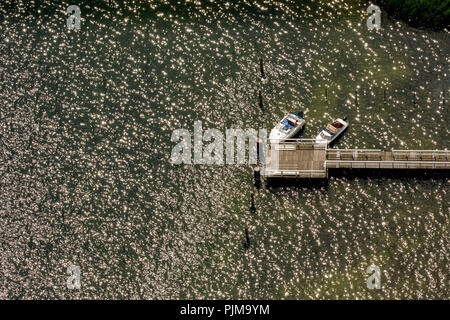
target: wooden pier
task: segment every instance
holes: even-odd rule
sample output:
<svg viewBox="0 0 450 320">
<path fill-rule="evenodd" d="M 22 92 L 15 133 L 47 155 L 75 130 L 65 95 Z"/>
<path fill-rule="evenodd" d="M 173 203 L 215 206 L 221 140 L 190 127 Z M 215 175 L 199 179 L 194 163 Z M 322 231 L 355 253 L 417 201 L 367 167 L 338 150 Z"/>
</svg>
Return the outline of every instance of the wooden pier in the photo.
<svg viewBox="0 0 450 320">
<path fill-rule="evenodd" d="M 269 178 L 328 178 L 328 169 L 413 169 L 446 170 L 450 169 L 450 150 L 398 150 L 384 151 L 377 149 L 337 149 L 329 148 L 324 144 L 317 144 L 314 140 L 308 139 L 293 139 L 278 143 L 273 141 L 268 141 L 266 148 L 266 152 L 265 165 L 263 174 Z"/>
</svg>

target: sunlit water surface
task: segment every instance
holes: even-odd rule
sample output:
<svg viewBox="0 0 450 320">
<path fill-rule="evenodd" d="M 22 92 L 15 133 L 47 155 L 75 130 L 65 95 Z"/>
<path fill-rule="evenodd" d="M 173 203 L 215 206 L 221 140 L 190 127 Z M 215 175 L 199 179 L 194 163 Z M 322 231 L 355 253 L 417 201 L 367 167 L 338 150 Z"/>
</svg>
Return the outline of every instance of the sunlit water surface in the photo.
<svg viewBox="0 0 450 320">
<path fill-rule="evenodd" d="M 198 5 L 147 4 L 144 0 L 119 6 L 116 1 L 81 3 L 82 17 L 81 31 L 66 30 L 66 0 L 59 5 L 7 0 L 0 3 L 0 298 L 120 298 L 145 299 L 213 298 L 295 299 L 326 298 L 449 298 L 449 176 L 333 176 L 323 185 L 281 185 L 255 190 L 250 165 L 207 166 L 170 164 L 172 130 L 179 128 L 193 129 L 194 120 L 201 120 L 205 128 L 270 129 L 287 110 L 304 110 L 307 123 L 303 137 L 313 137 L 324 124 L 339 116 L 347 116 L 352 126 L 335 147 L 395 149 L 445 149 L 449 142 L 449 33 L 415 29 L 382 15 L 382 31 L 369 31 L 366 26 L 368 2 L 360 1 L 266 1 L 252 6 L 248 4 Z M 368 290 L 366 268 L 373 263 L 382 269 L 381 290 Z M 81 290 L 67 290 L 67 266 L 76 264 L 81 270 Z M 264 58 L 266 81 L 262 81 L 259 72 L 259 57 Z M 250 247 L 245 249 L 244 227 L 249 227 Z M 255 194 L 256 213 L 249 210 L 251 193 Z M 263 92 L 264 110 L 258 107 L 258 89 Z"/>
</svg>

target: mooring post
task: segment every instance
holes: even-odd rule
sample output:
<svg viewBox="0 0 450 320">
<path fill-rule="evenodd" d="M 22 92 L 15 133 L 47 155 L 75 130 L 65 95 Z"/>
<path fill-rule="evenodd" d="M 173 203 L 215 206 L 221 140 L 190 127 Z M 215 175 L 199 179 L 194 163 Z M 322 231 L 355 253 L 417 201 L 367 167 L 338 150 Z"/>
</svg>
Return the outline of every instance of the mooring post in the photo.
<svg viewBox="0 0 450 320">
<path fill-rule="evenodd" d="M 264 78 L 265 78 L 264 65 L 263 60 L 261 57 L 259 60 L 260 65 L 260 69 L 261 77 Z"/>
<path fill-rule="evenodd" d="M 257 163 L 255 163 L 259 166 L 264 166 L 265 164 L 265 144 L 264 146 L 265 141 L 264 141 L 260 138 L 258 138 L 257 141 Z"/>
<path fill-rule="evenodd" d="M 325 88 L 325 97 L 327 104 L 328 102 L 328 97 L 327 88 Z"/>
<path fill-rule="evenodd" d="M 260 152 L 261 144 L 262 142 L 260 138 L 258 138 L 257 141 L 257 164 L 260 164 Z"/>
<path fill-rule="evenodd" d="M 416 105 L 416 93 L 417 92 L 413 91 L 413 107 L 417 106 Z"/>
<path fill-rule="evenodd" d="M 386 104 L 386 89 L 384 89 L 384 104 Z"/>
<path fill-rule="evenodd" d="M 260 189 L 261 185 L 260 169 L 257 165 L 257 167 L 255 167 L 253 171 L 254 177 L 254 184 L 257 189 Z"/>
<path fill-rule="evenodd" d="M 358 105 L 358 89 L 356 89 L 355 92 L 355 105 Z"/>
<path fill-rule="evenodd" d="M 254 199 L 254 195 L 252 192 L 251 197 L 251 205 L 250 209 L 253 213 L 254 212 L 256 211 Z"/>
<path fill-rule="evenodd" d="M 249 247 L 250 243 L 249 233 L 248 231 L 248 227 L 245 227 L 245 232 L 246 246 Z"/>
<path fill-rule="evenodd" d="M 263 107 L 262 94 L 261 90 L 259 90 L 259 106 L 262 110 Z"/>
</svg>

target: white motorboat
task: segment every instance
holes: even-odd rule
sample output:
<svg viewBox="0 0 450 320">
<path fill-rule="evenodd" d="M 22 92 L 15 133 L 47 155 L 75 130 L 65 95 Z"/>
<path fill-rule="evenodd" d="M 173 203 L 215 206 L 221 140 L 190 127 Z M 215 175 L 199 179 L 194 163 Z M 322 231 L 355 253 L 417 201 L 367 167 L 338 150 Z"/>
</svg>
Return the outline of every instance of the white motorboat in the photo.
<svg viewBox="0 0 450 320">
<path fill-rule="evenodd" d="M 329 144 L 333 141 L 345 131 L 349 125 L 345 118 L 343 119 L 338 118 L 333 122 L 329 123 L 326 127 L 325 126 L 316 138 L 316 143 L 325 143 Z"/>
<path fill-rule="evenodd" d="M 303 127 L 306 121 L 304 120 L 302 111 L 298 112 L 299 113 L 289 112 L 271 131 L 269 137 L 269 141 L 279 142 L 291 138 L 297 134 Z"/>
</svg>

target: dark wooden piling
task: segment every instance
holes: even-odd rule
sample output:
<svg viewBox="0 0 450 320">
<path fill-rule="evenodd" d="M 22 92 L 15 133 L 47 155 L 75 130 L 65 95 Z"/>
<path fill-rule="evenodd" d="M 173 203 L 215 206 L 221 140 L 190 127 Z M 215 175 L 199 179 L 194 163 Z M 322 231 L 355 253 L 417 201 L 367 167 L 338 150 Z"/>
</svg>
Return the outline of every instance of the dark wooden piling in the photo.
<svg viewBox="0 0 450 320">
<path fill-rule="evenodd" d="M 384 96 L 383 101 L 385 105 L 387 103 L 386 96 L 386 89 L 384 89 Z"/>
<path fill-rule="evenodd" d="M 261 180 L 260 167 L 255 167 L 253 171 L 254 177 L 254 186 L 258 189 L 260 189 L 261 185 Z"/>
<path fill-rule="evenodd" d="M 258 138 L 257 141 L 257 165 L 259 166 L 264 165 L 265 161 L 265 143 L 262 139 Z"/>
<path fill-rule="evenodd" d="M 262 140 L 258 138 L 257 141 L 257 164 L 260 164 L 260 152 L 261 148 L 260 150 L 262 144 Z"/>
<path fill-rule="evenodd" d="M 263 106 L 262 93 L 260 89 L 259 91 L 259 106 L 262 110 Z"/>
<path fill-rule="evenodd" d="M 264 65 L 263 60 L 261 57 L 259 60 L 260 65 L 260 69 L 261 77 L 264 78 L 265 78 Z"/>
<path fill-rule="evenodd" d="M 246 243 L 245 245 L 247 249 L 250 245 L 250 241 L 248 227 L 245 227 L 245 236 Z"/>
<path fill-rule="evenodd" d="M 255 212 L 256 211 L 254 198 L 254 194 L 252 192 L 251 197 L 251 203 L 250 210 L 251 212 Z"/>
</svg>

